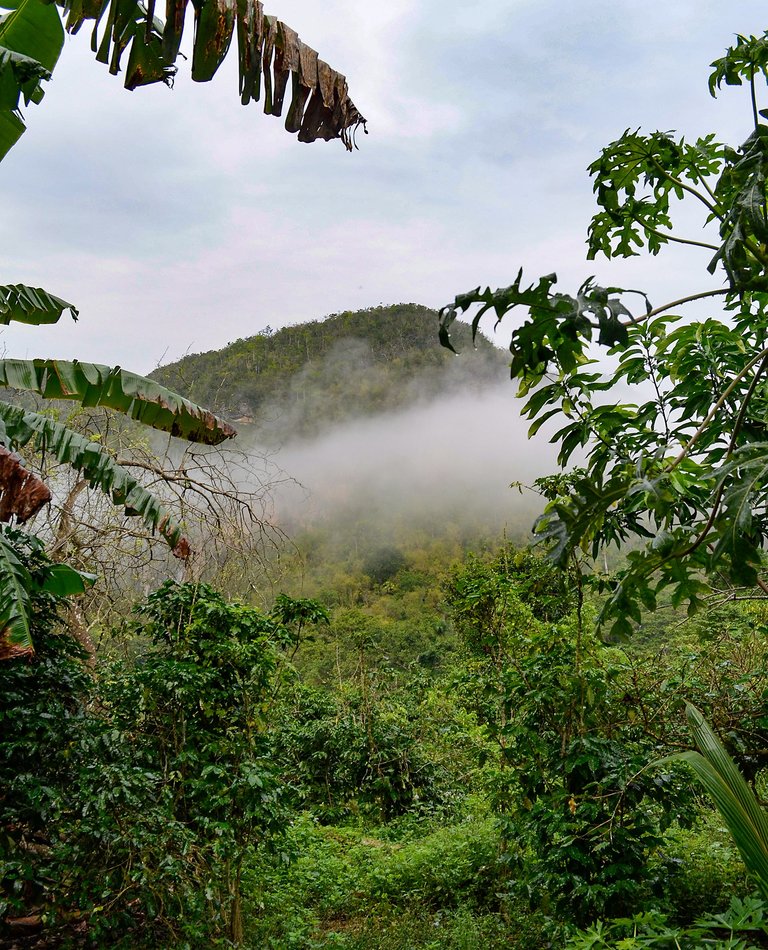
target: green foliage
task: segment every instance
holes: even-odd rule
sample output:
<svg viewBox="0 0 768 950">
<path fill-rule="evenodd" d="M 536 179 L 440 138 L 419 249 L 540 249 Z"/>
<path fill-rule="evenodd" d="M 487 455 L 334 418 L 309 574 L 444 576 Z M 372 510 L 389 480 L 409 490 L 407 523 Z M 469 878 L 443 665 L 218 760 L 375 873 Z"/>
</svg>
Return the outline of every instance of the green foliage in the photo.
<svg viewBox="0 0 768 950">
<path fill-rule="evenodd" d="M 32 650 L 32 634 L 34 606 L 37 594 L 47 593 L 60 598 L 83 592 L 94 579 L 92 575 L 81 573 L 67 565 L 51 563 L 44 558 L 42 542 L 36 538 L 0 525 L 0 637 L 3 649 L 0 653 L 2 660 L 8 657 L 1 654 L 21 655 Z M 27 566 L 29 560 L 35 565 L 33 571 Z"/>
<path fill-rule="evenodd" d="M 665 915 L 658 912 L 645 912 L 632 917 L 605 922 L 600 921 L 569 939 L 565 945 L 570 950 L 601 950 L 606 947 L 621 950 L 637 950 L 648 947 L 664 950 L 676 950 L 681 947 L 691 948 L 708 947 L 720 950 L 757 950 L 768 945 L 768 907 L 760 900 L 753 898 L 742 899 L 734 898 L 726 912 L 701 918 L 691 927 L 675 926 Z"/>
<path fill-rule="evenodd" d="M 340 420 L 403 408 L 424 397 L 434 397 L 449 390 L 462 368 L 434 345 L 435 311 L 411 303 L 332 315 L 323 320 L 305 323 L 235 341 L 222 350 L 190 355 L 155 372 L 153 376 L 169 387 L 205 404 L 228 417 L 244 417 L 254 422 L 260 438 L 281 442 L 292 436 L 310 436 Z M 477 349 L 465 378 L 470 386 L 501 379 L 508 363 L 503 354 L 478 334 Z M 460 339 L 469 344 L 469 330 L 461 326 Z"/>
<path fill-rule="evenodd" d="M 391 579 L 406 566 L 407 562 L 403 552 L 393 547 L 383 547 L 371 552 L 363 564 L 363 572 L 370 577 L 375 584 L 382 584 Z"/>
<path fill-rule="evenodd" d="M 730 831 L 750 875 L 764 898 L 768 895 L 768 820 L 760 803 L 733 761 L 696 708 L 688 704 L 686 712 L 691 731 L 699 750 L 680 753 L 661 761 L 660 765 L 673 761 L 685 762 L 692 770 L 717 807 Z"/>
<path fill-rule="evenodd" d="M 441 707 L 442 721 L 433 721 L 431 714 L 438 711 L 423 683 L 413 679 L 398 687 L 388 686 L 386 677 L 363 671 L 356 684 L 350 684 L 334 696 L 326 690 L 296 686 L 286 698 L 276 739 L 275 754 L 286 770 L 286 776 L 302 807 L 310 807 L 326 821 L 335 821 L 362 813 L 384 821 L 411 812 L 430 813 L 452 810 L 462 799 L 466 790 L 466 775 L 459 770 L 468 768 L 472 741 L 455 709 Z"/>
<path fill-rule="evenodd" d="M 659 739 L 646 733 L 631 711 L 621 654 L 602 646 L 577 617 L 561 615 L 568 605 L 567 578 L 550 565 L 542 573 L 540 590 L 524 582 L 537 577 L 537 561 L 528 554 L 522 559 L 517 580 L 508 567 L 509 553 L 488 566 L 472 561 L 452 581 L 451 598 L 471 660 L 457 676 L 457 686 L 476 711 L 498 753 L 494 768 L 486 769 L 492 803 L 499 818 L 511 880 L 506 886 L 514 893 L 528 897 L 535 906 L 584 921 L 611 908 L 629 910 L 660 884 L 642 873 L 650 854 L 662 844 L 664 829 L 690 812 L 690 795 L 672 773 L 650 777 L 644 768 Z M 537 619 L 534 613 L 559 615 L 556 625 Z"/>
<path fill-rule="evenodd" d="M 0 664 L 0 857 L 0 937 L 4 918 L 39 902 L 50 888 L 51 869 L 55 864 L 51 852 L 51 834 L 62 813 L 63 800 L 77 769 L 73 755 L 83 734 L 83 723 L 92 682 L 82 662 L 83 654 L 77 643 L 56 622 L 60 596 L 44 588 L 53 566 L 42 551 L 42 545 L 25 534 L 7 532 L 2 543 L 13 548 L 17 566 L 29 576 L 24 582 L 28 595 L 28 622 L 38 646 L 34 658 Z"/>
<path fill-rule="evenodd" d="M 491 819 L 468 817 L 456 826 L 432 830 L 417 827 L 405 842 L 392 842 L 377 835 L 389 832 L 389 826 L 359 830 L 322 828 L 305 815 L 291 824 L 284 846 L 290 860 L 286 866 L 277 857 L 264 852 L 245 874 L 245 889 L 260 906 L 260 913 L 251 919 L 250 932 L 253 945 L 266 948 L 383 947 L 400 948 L 446 946 L 510 946 L 508 929 L 500 915 L 485 906 L 487 900 L 495 906 L 494 884 L 497 855 L 496 833 Z M 513 948 L 526 945 L 513 941 Z"/>
<path fill-rule="evenodd" d="M 21 0 L 14 8 L 0 16 L 0 161 L 26 130 L 19 110 L 19 98 L 23 96 L 25 104 L 41 102 L 44 92 L 40 81 L 49 79 L 63 47 L 64 31 L 57 11 L 54 6 L 45 5 L 38 0 Z"/>
<path fill-rule="evenodd" d="M 14 847 L 2 865 L 4 915 L 42 906 L 51 927 L 76 915 L 98 946 L 232 945 L 243 941 L 242 869 L 283 833 L 287 815 L 268 728 L 285 645 L 294 637 L 290 627 L 313 613 L 311 604 L 282 601 L 279 616 L 268 616 L 244 605 L 229 603 L 207 586 L 167 584 L 144 603 L 137 635 L 146 645 L 132 664 L 114 663 L 94 680 L 84 671 L 79 650 L 68 637 L 49 634 L 55 600 L 43 590 L 35 594 L 34 628 L 42 652 L 31 661 L 0 665 L 3 678 L 2 830 Z"/>
<path fill-rule="evenodd" d="M 743 864 L 733 842 L 716 811 L 702 810 L 694 825 L 689 828 L 673 826 L 665 833 L 663 845 L 651 858 L 647 872 L 650 877 L 664 882 L 663 893 L 653 898 L 656 909 L 665 911 L 671 919 L 682 923 L 694 921 L 716 908 L 727 907 L 732 897 L 748 893 L 750 888 Z"/>
<path fill-rule="evenodd" d="M 471 324 L 476 333 L 483 313 L 493 309 L 498 322 L 520 307 L 529 315 L 511 331 L 512 370 L 534 435 L 544 423 L 555 420 L 560 465 L 567 465 L 576 452 L 586 453 L 586 465 L 566 491 L 556 492 L 535 528 L 539 539 L 550 544 L 552 556 L 564 565 L 577 548 L 594 558 L 609 545 L 641 542 L 613 583 L 602 619 L 611 621 L 614 634 L 626 634 L 646 610 L 654 610 L 661 592 L 668 592 L 673 605 L 699 609 L 713 587 L 749 588 L 758 584 L 766 538 L 765 508 L 768 501 L 764 384 L 768 361 L 768 203 L 767 199 L 768 127 L 757 105 L 756 80 L 766 76 L 766 36 L 743 38 L 714 66 L 710 90 L 748 81 L 752 96 L 754 128 L 739 149 L 706 135 L 691 144 L 671 133 L 627 131 L 590 166 L 598 208 L 589 229 L 589 256 L 628 257 L 645 248 L 654 255 L 671 242 L 705 250 L 705 269 L 725 278 L 728 287 L 691 292 L 660 306 L 631 306 L 637 292 L 598 286 L 590 277 L 574 296 L 556 292 L 554 273 L 526 287 L 520 272 L 512 286 L 495 291 L 475 289 L 441 311 L 441 341 L 452 349 L 449 331 L 458 313 L 480 304 Z M 671 216 L 675 201 L 698 202 L 714 240 L 704 241 L 676 232 Z M 688 303 L 722 297 L 722 312 L 694 321 L 683 310 Z M 596 344 L 608 350 L 609 359 L 595 366 Z"/>
<path fill-rule="evenodd" d="M 436 831 L 426 837 L 408 843 L 386 846 L 381 845 L 367 850 L 367 865 L 360 868 L 361 883 L 373 901 L 405 906 L 414 905 L 433 909 L 493 903 L 498 873 L 498 839 L 494 822 L 486 820 L 465 823 Z"/>
</svg>

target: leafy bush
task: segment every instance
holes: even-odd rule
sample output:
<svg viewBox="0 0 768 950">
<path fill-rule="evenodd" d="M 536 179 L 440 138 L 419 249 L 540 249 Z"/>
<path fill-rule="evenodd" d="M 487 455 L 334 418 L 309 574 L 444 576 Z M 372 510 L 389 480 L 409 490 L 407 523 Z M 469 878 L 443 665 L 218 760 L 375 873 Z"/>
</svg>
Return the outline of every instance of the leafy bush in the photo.
<svg viewBox="0 0 768 950">
<path fill-rule="evenodd" d="M 486 564 L 473 560 L 453 578 L 450 597 L 469 657 L 457 676 L 457 687 L 483 723 L 498 755 L 487 772 L 492 799 L 506 845 L 510 892 L 529 899 L 533 905 L 583 923 L 602 913 L 630 911 L 653 894 L 653 883 L 644 872 L 648 857 L 663 842 L 663 831 L 673 823 L 690 817 L 693 794 L 675 772 L 648 774 L 645 767 L 659 752 L 659 740 L 635 721 L 622 654 L 599 643 L 584 610 L 575 615 L 560 615 L 547 592 L 566 582 L 566 575 L 550 578 L 551 566 L 546 566 L 544 596 L 528 575 L 538 570 L 537 561 L 527 559 L 516 575 L 504 560 Z M 542 621 L 536 614 L 558 618 L 557 623 Z"/>
<path fill-rule="evenodd" d="M 37 581 L 50 565 L 38 541 L 29 535 L 7 533 L 21 562 L 32 576 L 31 627 L 37 654 L 26 659 L 0 662 L 0 921 L 44 905 L 52 892 L 59 823 L 67 811 L 67 791 L 77 771 L 77 751 L 82 738 L 92 683 L 84 663 L 85 654 L 74 640 L 63 631 L 58 616 L 60 598 L 42 590 Z"/>
<path fill-rule="evenodd" d="M 302 807 L 312 807 L 326 822 L 360 814 L 387 821 L 412 811 L 420 813 L 450 809 L 460 802 L 468 786 L 458 770 L 468 762 L 464 747 L 471 742 L 455 709 L 441 710 L 445 717 L 439 724 L 430 717 L 431 694 L 419 680 L 413 678 L 400 687 L 382 675 L 363 672 L 357 681 L 335 695 L 324 690 L 298 685 L 286 699 L 275 740 L 275 755 L 285 769 L 285 775 Z"/>
<path fill-rule="evenodd" d="M 689 948 L 707 947 L 716 950 L 757 950 L 768 947 L 768 905 L 756 898 L 740 899 L 734 898 L 726 912 L 701 918 L 693 926 L 679 927 L 670 923 L 666 915 L 653 910 L 628 918 L 597 922 L 592 926 L 575 934 L 566 943 L 567 950 L 638 950 L 645 947 L 660 950 L 677 950 L 682 947 Z"/>
<path fill-rule="evenodd" d="M 78 648 L 68 637 L 51 633 L 55 608 L 47 594 L 36 599 L 38 657 L 33 661 L 1 664 L 3 741 L 0 745 L 0 818 L 11 847 L 1 854 L 3 914 L 40 909 L 49 922 L 79 920 L 98 946 L 212 946 L 243 942 L 241 880 L 244 861 L 283 827 L 286 813 L 266 727 L 284 644 L 294 636 L 289 624 L 304 622 L 306 603 L 281 601 L 273 617 L 225 600 L 208 586 L 168 584 L 150 597 L 142 608 L 137 641 L 151 643 L 130 666 L 117 662 L 92 680 L 82 665 Z"/>
</svg>

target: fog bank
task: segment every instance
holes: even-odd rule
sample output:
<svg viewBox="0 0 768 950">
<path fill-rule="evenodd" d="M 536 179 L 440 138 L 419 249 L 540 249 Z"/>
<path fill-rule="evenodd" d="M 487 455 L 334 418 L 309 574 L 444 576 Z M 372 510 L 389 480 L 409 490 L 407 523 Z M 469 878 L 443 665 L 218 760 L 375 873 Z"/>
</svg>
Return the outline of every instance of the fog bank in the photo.
<svg viewBox="0 0 768 950">
<path fill-rule="evenodd" d="M 345 511 L 384 528 L 407 519 L 439 524 L 442 518 L 467 523 L 492 520 L 500 529 L 528 527 L 542 505 L 537 495 L 510 488 L 511 481 L 529 484 L 534 478 L 556 471 L 554 450 L 541 433 L 532 441 L 527 440 L 527 423 L 518 415 L 522 403 L 514 397 L 514 384 L 506 382 L 475 393 L 450 396 L 400 412 L 369 416 L 347 423 L 315 438 L 289 442 L 270 454 L 272 462 L 296 482 L 280 484 L 274 492 L 274 516 L 289 532 L 309 528 Z M 242 447 L 258 453 L 255 434 L 245 429 L 239 438 Z"/>
</svg>

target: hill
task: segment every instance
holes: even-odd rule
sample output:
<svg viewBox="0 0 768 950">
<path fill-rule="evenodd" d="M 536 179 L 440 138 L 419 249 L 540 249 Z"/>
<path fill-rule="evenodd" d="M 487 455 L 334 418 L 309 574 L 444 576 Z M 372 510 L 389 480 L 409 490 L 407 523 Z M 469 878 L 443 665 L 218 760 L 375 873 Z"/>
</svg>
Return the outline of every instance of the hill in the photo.
<svg viewBox="0 0 768 950">
<path fill-rule="evenodd" d="M 397 410 L 466 388 L 478 389 L 507 378 L 508 357 L 485 338 L 479 336 L 473 349 L 468 326 L 458 323 L 453 334 L 462 359 L 439 346 L 437 339 L 437 311 L 415 304 L 401 304 L 343 313 L 274 331 L 268 327 L 254 336 L 238 340 L 219 350 L 190 355 L 156 370 L 153 377 L 170 388 L 232 420 L 253 425 L 265 440 L 312 436 L 351 417 Z"/>
</svg>

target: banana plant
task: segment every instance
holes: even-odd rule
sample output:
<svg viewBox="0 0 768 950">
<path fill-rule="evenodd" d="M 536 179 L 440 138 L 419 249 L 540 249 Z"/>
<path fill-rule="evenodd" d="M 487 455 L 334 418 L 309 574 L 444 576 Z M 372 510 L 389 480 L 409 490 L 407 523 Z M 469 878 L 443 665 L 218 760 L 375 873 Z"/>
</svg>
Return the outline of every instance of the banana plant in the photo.
<svg viewBox="0 0 768 950">
<path fill-rule="evenodd" d="M 50 79 L 62 49 L 65 30 L 76 34 L 86 21 L 93 21 L 91 45 L 98 61 L 106 64 L 113 75 L 119 73 L 127 49 L 124 85 L 129 90 L 159 81 L 172 86 L 186 20 L 188 0 L 167 0 L 165 22 L 154 15 L 154 0 L 78 0 L 0 0 L 0 9 L 9 9 L 0 19 L 0 160 L 26 130 L 19 101 L 39 103 L 43 96 L 43 82 Z M 303 142 L 340 138 L 348 150 L 353 149 L 355 131 L 366 122 L 350 98 L 345 77 L 319 58 L 316 51 L 301 41 L 296 32 L 275 17 L 266 15 L 260 0 L 195 0 L 191 74 L 193 81 L 206 82 L 214 76 L 229 51 L 233 38 L 237 34 L 240 98 L 243 105 L 263 99 L 263 113 L 281 117 L 290 79 L 291 100 L 284 126 Z"/>
<path fill-rule="evenodd" d="M 764 900 L 768 900 L 768 818 L 746 781 L 718 738 L 695 707 L 687 704 L 686 714 L 691 732 L 699 751 L 692 750 L 672 755 L 658 761 L 657 766 L 682 761 L 691 768 L 718 809 L 731 834 L 750 876 L 757 886 Z"/>
<path fill-rule="evenodd" d="M 130 516 L 140 517 L 151 530 L 159 532 L 177 557 L 188 558 L 191 548 L 171 513 L 125 468 L 117 463 L 102 445 L 74 431 L 44 414 L 0 401 L 0 522 L 23 524 L 51 499 L 51 493 L 14 453 L 28 446 L 54 456 L 59 462 L 73 466 L 91 487 L 102 490 Z M 235 435 L 235 431 L 226 421 L 150 380 L 119 368 L 75 361 L 0 359 L 0 387 L 34 393 L 44 398 L 73 400 L 84 406 L 104 406 L 154 428 L 194 442 L 215 445 Z M 17 557 L 7 535 L 0 531 L 0 660 L 33 653 L 29 613 L 32 580 Z M 11 285 L 0 286 L 0 324 L 19 322 L 35 325 L 57 322 L 67 310 L 76 319 L 77 309 L 70 303 L 39 288 Z M 51 580 L 53 592 L 65 595 L 82 593 L 92 578 L 62 564 Z"/>
<path fill-rule="evenodd" d="M 96 579 L 94 575 L 76 570 L 69 565 L 48 563 L 33 574 L 22 562 L 17 554 L 15 540 L 17 534 L 12 530 L 0 529 L 0 615 L 3 619 L 4 628 L 0 641 L 0 660 L 17 659 L 34 653 L 30 628 L 32 594 L 35 588 L 62 598 L 83 593 Z M 34 548 L 42 549 L 42 543 L 33 536 L 27 539 Z"/>
<path fill-rule="evenodd" d="M 0 161 L 26 131 L 20 104 L 40 103 L 62 50 L 65 32 L 77 33 L 86 21 L 92 21 L 91 48 L 115 76 L 127 51 L 124 85 L 129 90 L 158 81 L 172 85 L 187 15 L 188 0 L 167 0 L 165 22 L 154 15 L 154 0 L 15 0 L 0 0 L 0 53 Z M 191 73 L 193 81 L 209 82 L 220 66 L 237 34 L 240 100 L 244 105 L 262 99 L 265 114 L 281 116 L 290 79 L 292 95 L 284 126 L 303 142 L 340 138 L 348 150 L 353 148 L 355 131 L 366 123 L 349 96 L 346 78 L 323 61 L 289 26 L 264 12 L 261 0 L 193 0 L 194 28 Z M 49 492 L 14 453 L 29 445 L 73 466 L 89 484 L 107 493 L 114 502 L 161 534 L 179 558 L 189 555 L 189 546 L 168 510 L 100 446 L 40 413 L 0 402 L 0 523 L 15 519 L 20 525 L 51 498 Z M 75 400 L 84 406 L 102 406 L 119 411 L 136 420 L 191 441 L 215 444 L 236 434 L 226 422 L 148 379 L 115 367 L 73 361 L 0 359 L 0 387 L 31 392 L 46 398 Z M 29 618 L 30 580 L 5 533 L 0 528 L 0 659 L 32 653 Z M 57 322 L 67 310 L 77 320 L 76 306 L 39 288 L 17 284 L 0 286 L 0 325 L 14 321 L 34 325 Z M 63 581 L 66 593 L 78 593 L 86 582 L 68 573 Z"/>
</svg>

